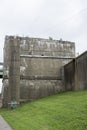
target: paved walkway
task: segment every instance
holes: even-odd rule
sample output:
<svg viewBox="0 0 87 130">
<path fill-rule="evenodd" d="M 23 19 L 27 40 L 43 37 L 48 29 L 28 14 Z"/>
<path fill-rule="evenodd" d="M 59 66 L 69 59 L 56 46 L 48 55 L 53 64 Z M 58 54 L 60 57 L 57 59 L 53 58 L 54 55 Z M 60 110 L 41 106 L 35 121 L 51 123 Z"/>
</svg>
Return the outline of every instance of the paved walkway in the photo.
<svg viewBox="0 0 87 130">
<path fill-rule="evenodd" d="M 3 118 L 0 114 L 0 130 L 13 130 Z"/>
</svg>

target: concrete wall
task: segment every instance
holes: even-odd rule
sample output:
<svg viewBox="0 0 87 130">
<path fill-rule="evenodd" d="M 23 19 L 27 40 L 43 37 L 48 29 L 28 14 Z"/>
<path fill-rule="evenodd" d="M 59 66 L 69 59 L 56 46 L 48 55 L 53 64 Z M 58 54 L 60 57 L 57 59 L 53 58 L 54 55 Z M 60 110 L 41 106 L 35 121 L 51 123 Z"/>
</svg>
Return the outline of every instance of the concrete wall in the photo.
<svg viewBox="0 0 87 130">
<path fill-rule="evenodd" d="M 4 86 L 3 93 L 3 103 L 4 107 L 8 102 L 8 104 L 12 103 L 10 102 L 15 100 L 18 102 L 19 102 L 20 94 L 19 95 L 20 90 L 19 92 L 20 87 L 19 89 L 20 85 L 20 46 L 18 38 L 14 39 L 16 38 L 10 37 L 11 38 L 7 37 L 6 37 L 5 41 L 4 52 L 4 67 L 3 69 L 4 73 L 3 80 L 4 78 L 3 83 L 3 88 Z"/>
<path fill-rule="evenodd" d="M 71 42 L 55 40 L 45 39 L 38 38 L 20 37 L 6 36 L 5 40 L 4 55 L 4 68 L 3 89 L 3 103 L 6 104 L 7 104 L 12 101 L 15 100 L 19 103 L 19 99 L 23 101 L 24 100 L 30 100 L 46 96 L 52 94 L 57 93 L 63 91 L 65 91 L 64 80 L 64 75 L 63 66 L 69 62 L 73 57 L 74 59 L 75 49 L 75 44 Z"/>
<path fill-rule="evenodd" d="M 87 89 L 87 70 L 86 72 L 87 68 L 87 52 L 86 52 L 82 54 L 71 62 L 69 64 L 65 65 L 64 69 L 65 71 L 65 86 L 67 90 L 83 90 Z"/>
<path fill-rule="evenodd" d="M 64 75 L 65 79 L 64 77 L 65 81 L 65 89 L 66 91 L 70 91 L 75 89 L 75 60 L 72 60 L 71 62 L 64 66 L 64 73 L 65 77 Z"/>
<path fill-rule="evenodd" d="M 21 98 L 25 98 L 24 97 L 32 99 L 35 98 L 37 98 L 52 94 L 52 93 L 56 93 L 61 91 L 65 91 L 64 86 L 62 82 L 63 78 L 61 78 L 65 75 L 62 74 L 62 66 L 60 66 L 64 63 L 62 63 L 62 59 L 43 58 L 43 57 L 41 58 L 21 58 L 20 71 L 21 83 L 20 88 L 21 86 Z M 24 91 L 24 84 L 26 88 L 27 96 L 25 92 L 25 96 L 22 91 Z M 26 63 L 26 68 L 25 66 Z"/>
</svg>

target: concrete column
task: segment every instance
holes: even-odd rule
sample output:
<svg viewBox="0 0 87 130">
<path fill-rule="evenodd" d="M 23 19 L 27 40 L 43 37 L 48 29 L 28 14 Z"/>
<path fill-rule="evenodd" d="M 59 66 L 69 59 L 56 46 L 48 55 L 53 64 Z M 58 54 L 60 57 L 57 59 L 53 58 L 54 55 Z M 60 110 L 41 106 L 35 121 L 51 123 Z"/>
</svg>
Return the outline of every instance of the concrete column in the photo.
<svg viewBox="0 0 87 130">
<path fill-rule="evenodd" d="M 19 48 L 20 44 L 19 46 L 19 40 L 17 36 L 16 38 L 11 36 L 10 36 L 8 40 L 10 40 L 8 42 L 9 48 L 8 52 L 9 58 L 9 80 L 8 95 L 8 106 L 11 106 L 9 104 L 13 101 L 17 101 L 15 102 L 19 103 L 20 95 L 20 55 Z"/>
</svg>

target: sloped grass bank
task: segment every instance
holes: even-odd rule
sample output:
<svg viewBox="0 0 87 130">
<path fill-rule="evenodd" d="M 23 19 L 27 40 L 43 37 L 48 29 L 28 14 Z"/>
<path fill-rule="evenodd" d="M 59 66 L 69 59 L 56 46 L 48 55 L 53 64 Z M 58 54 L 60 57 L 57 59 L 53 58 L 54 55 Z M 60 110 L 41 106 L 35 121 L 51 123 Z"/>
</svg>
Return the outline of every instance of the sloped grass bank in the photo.
<svg viewBox="0 0 87 130">
<path fill-rule="evenodd" d="M 75 92 L 68 92 L 55 95 L 51 96 L 41 99 L 34 101 L 29 103 L 23 104 L 18 108 L 14 110 L 8 111 L 10 110 L 2 109 L 1 108 L 0 113 L 4 118 L 12 127 L 15 130 L 87 130 L 87 91 L 79 91 Z"/>
</svg>

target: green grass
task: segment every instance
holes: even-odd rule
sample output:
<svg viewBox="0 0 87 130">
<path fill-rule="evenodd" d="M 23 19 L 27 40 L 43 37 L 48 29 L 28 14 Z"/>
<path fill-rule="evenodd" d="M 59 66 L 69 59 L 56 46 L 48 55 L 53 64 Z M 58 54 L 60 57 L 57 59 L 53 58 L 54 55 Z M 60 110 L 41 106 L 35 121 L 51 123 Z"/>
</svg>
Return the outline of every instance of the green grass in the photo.
<svg viewBox="0 0 87 130">
<path fill-rule="evenodd" d="M 23 104 L 19 107 L 16 109 L 10 111 L 5 109 L 1 109 L 0 112 L 0 113 L 4 118 L 12 127 L 15 130 L 87 130 L 87 91 L 79 91 L 75 92 L 68 92 L 51 96 L 34 101 L 29 103 Z"/>
</svg>

